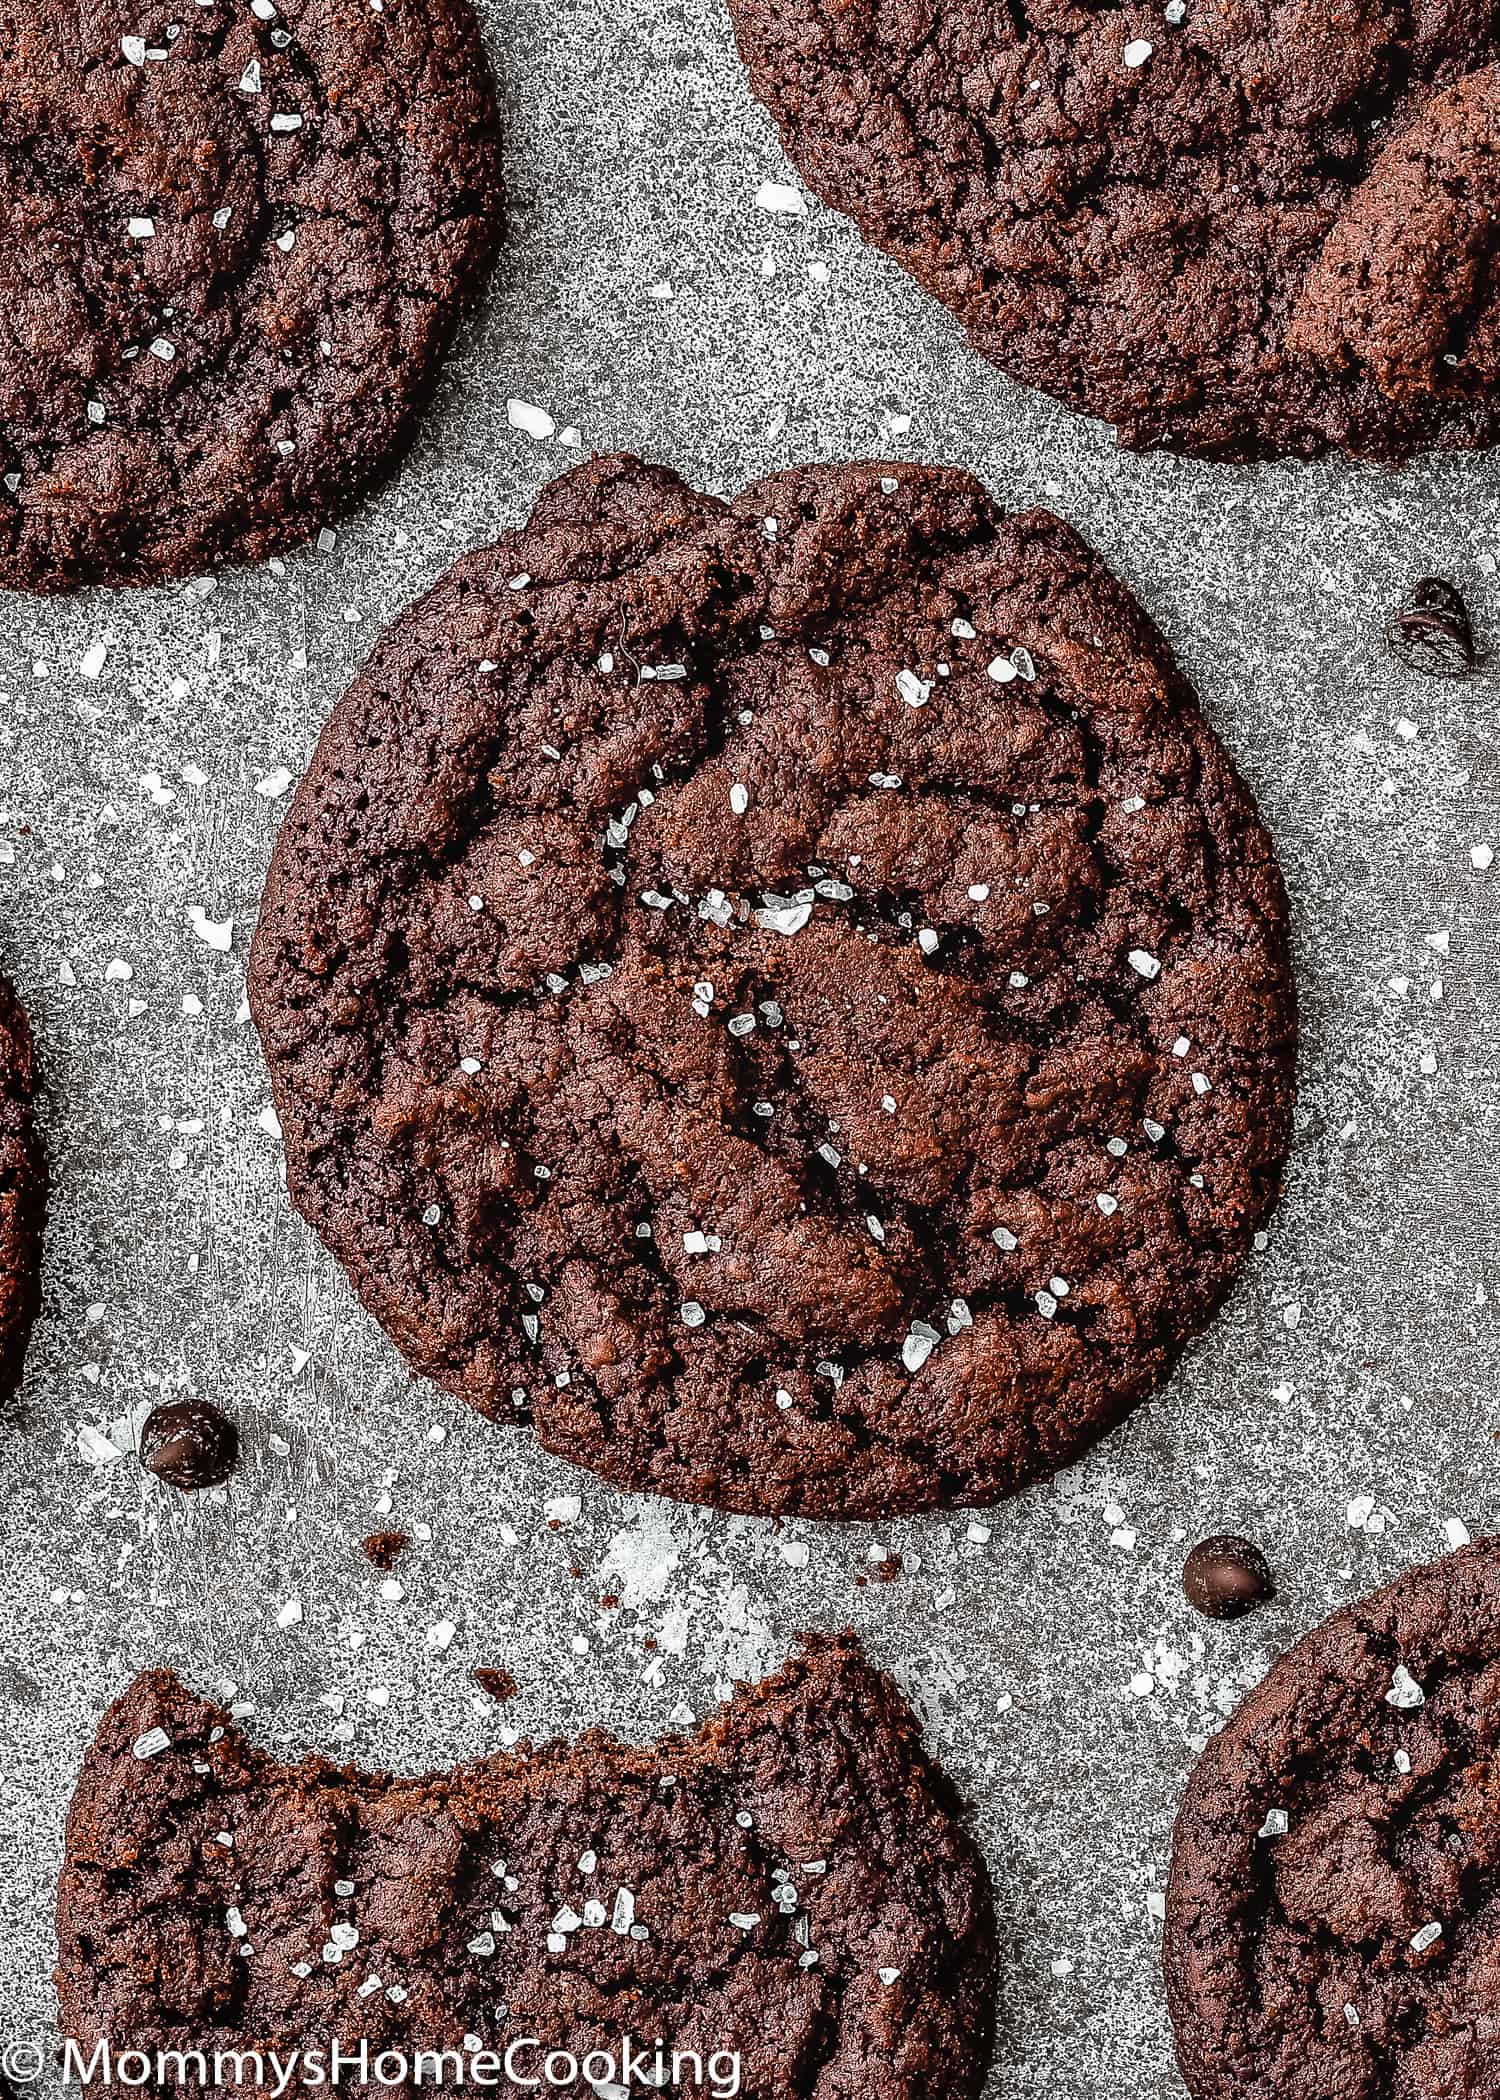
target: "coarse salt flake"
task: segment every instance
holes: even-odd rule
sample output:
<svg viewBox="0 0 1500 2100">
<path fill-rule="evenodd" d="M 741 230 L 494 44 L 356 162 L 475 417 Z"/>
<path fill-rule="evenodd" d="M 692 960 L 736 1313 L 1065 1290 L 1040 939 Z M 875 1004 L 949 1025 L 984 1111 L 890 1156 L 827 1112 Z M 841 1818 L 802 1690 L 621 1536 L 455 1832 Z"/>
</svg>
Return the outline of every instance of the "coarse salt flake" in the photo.
<svg viewBox="0 0 1500 2100">
<path fill-rule="evenodd" d="M 802 217 L 806 212 L 806 202 L 799 189 L 794 185 L 769 180 L 762 183 L 756 192 L 755 203 L 761 209 L 772 214 Z"/>
<path fill-rule="evenodd" d="M 219 952 L 227 952 L 231 949 L 235 923 L 232 917 L 223 922 L 215 922 L 210 919 L 202 906 L 190 906 L 188 915 L 193 931 L 205 944 Z"/>
<path fill-rule="evenodd" d="M 1398 1710 L 1413 1710 L 1425 1705 L 1426 1694 L 1404 1665 L 1397 1665 L 1393 1673 L 1391 1689 L 1385 1694 L 1386 1703 Z"/>
<path fill-rule="evenodd" d="M 519 399 L 512 398 L 507 401 L 507 417 L 509 425 L 540 442 L 551 439 L 556 433 L 556 420 L 543 408 Z"/>
</svg>

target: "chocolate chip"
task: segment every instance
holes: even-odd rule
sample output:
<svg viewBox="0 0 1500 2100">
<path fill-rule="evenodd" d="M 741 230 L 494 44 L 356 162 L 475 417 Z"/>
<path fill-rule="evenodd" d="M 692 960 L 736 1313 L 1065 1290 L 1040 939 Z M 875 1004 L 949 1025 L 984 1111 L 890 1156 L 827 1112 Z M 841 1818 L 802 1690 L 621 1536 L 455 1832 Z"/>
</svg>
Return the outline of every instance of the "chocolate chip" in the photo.
<svg viewBox="0 0 1500 2100">
<path fill-rule="evenodd" d="M 478 1667 L 471 1672 L 472 1681 L 496 1703 L 502 1703 L 516 1696 L 519 1690 L 516 1678 L 508 1671 L 500 1668 Z"/>
<path fill-rule="evenodd" d="M 404 1531 L 397 1530 L 373 1534 L 363 1540 L 361 1549 L 369 1561 L 382 1572 L 389 1572 L 398 1558 L 407 1550 L 411 1543 L 411 1536 Z"/>
<path fill-rule="evenodd" d="M 1386 629 L 1390 652 L 1404 667 L 1430 676 L 1454 678 L 1470 675 L 1478 666 L 1478 657 L 1468 607 L 1456 587 L 1443 579 L 1425 578 L 1414 584 Z"/>
<path fill-rule="evenodd" d="M 141 1465 L 167 1484 L 185 1492 L 218 1485 L 230 1478 L 239 1456 L 239 1434 L 234 1425 L 211 1401 L 185 1399 L 164 1403 L 153 1410 L 142 1426 L 138 1446 Z"/>
<path fill-rule="evenodd" d="M 1269 1564 L 1260 1549 L 1241 1535 L 1219 1534 L 1205 1539 L 1190 1552 L 1183 1570 L 1183 1587 L 1189 1603 L 1197 1610 L 1210 1618 L 1231 1619 L 1244 1615 L 1275 1595 L 1275 1584 Z"/>
</svg>

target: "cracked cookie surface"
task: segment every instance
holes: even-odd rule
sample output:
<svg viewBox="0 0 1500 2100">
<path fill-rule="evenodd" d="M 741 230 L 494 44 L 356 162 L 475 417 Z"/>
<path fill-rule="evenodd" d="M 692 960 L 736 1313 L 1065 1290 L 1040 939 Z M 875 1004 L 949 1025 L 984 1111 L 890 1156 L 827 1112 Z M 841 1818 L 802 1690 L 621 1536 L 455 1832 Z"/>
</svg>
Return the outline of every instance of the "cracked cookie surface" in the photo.
<svg viewBox="0 0 1500 2100">
<path fill-rule="evenodd" d="M 0 213 L 6 232 L 0 323 L 0 585 L 40 592 L 163 581 L 234 559 L 258 559 L 345 513 L 395 460 L 457 323 L 481 283 L 499 233 L 502 189 L 495 86 L 466 0 L 214 0 L 145 12 L 132 0 L 0 0 Z"/>
<path fill-rule="evenodd" d="M 1500 1540 L 1489 1539 L 1411 1573 L 1338 1613 L 1284 1655 L 1208 1746 L 1192 1777 L 1177 1820 L 1163 1955 L 1182 2074 L 1196 2100 L 1445 2100 L 1495 2091 L 1494 2035 L 1500 2012 L 1496 1775 L 1500 1744 Z"/>
<path fill-rule="evenodd" d="M 1274 1198 L 1289 1138 L 1295 1037 L 1284 889 L 1252 804 L 1139 610 L 1074 533 L 1044 512 L 1008 519 L 966 474 L 880 466 L 793 469 L 723 505 L 634 460 L 602 460 L 549 486 L 526 529 L 462 561 L 388 632 L 330 719 L 277 842 L 252 954 L 249 987 L 285 1138 L 289 1191 L 411 1363 L 501 1422 L 531 1420 L 547 1448 L 624 1486 L 751 1512 L 857 1517 L 1000 1498 L 1072 1459 L 1158 1384 L 1225 1295 Z"/>
<path fill-rule="evenodd" d="M 634 1749 L 598 1733 L 416 1779 L 338 1769 L 316 1758 L 288 1766 L 252 1747 L 229 1715 L 160 1670 L 141 1676 L 108 1713 L 86 1758 L 70 1813 L 58 1909 L 60 2031 L 90 2051 L 107 2036 L 116 2049 L 300 2050 L 369 2041 L 371 2052 L 505 2045 L 528 2034 L 579 2056 L 633 2038 L 639 2049 L 738 2053 L 747 2100 L 916 2100 L 934 2092 L 966 2100 L 980 2089 L 994 2033 L 996 1934 L 988 1877 L 949 1785 L 924 1752 L 916 1721 L 893 1684 L 845 1641 L 817 1645 L 685 1737 Z"/>
<path fill-rule="evenodd" d="M 1500 432 L 1500 64 L 1500 10 L 1428 0 L 1181 0 L 1167 8 L 1073 0 L 729 0 L 752 88 L 779 123 L 788 155 L 809 186 L 956 312 L 979 350 L 1013 376 L 1116 426 L 1125 446 L 1242 459 L 1346 451 L 1375 458 L 1493 443 Z"/>
</svg>

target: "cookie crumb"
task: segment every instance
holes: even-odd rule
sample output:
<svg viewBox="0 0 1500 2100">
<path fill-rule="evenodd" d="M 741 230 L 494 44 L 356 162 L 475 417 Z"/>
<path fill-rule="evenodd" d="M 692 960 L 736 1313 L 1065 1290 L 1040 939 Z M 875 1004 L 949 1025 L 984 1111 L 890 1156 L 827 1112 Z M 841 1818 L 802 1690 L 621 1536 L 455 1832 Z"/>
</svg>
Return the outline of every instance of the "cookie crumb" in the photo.
<svg viewBox="0 0 1500 2100">
<path fill-rule="evenodd" d="M 471 1670 L 471 1678 L 478 1688 L 497 1704 L 503 1703 L 517 1696 L 520 1688 L 512 1673 L 502 1668 L 481 1666 Z"/>
<path fill-rule="evenodd" d="M 412 1542 L 410 1534 L 402 1529 L 374 1533 L 362 1540 L 361 1551 L 374 1567 L 383 1573 L 389 1572 L 396 1562 L 408 1549 Z"/>
</svg>

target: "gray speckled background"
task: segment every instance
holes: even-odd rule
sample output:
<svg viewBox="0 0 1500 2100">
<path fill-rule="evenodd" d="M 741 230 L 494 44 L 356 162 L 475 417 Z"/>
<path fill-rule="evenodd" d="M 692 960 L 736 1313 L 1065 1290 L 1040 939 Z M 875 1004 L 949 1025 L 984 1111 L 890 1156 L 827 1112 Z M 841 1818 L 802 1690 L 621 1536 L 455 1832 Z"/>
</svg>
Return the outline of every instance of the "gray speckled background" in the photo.
<svg viewBox="0 0 1500 2100">
<path fill-rule="evenodd" d="M 1341 467 L 1245 472 L 1120 457 L 1107 437 L 979 365 L 948 318 L 831 214 L 769 215 L 756 191 L 789 172 L 737 69 L 720 0 L 489 0 L 486 22 L 508 109 L 513 235 L 499 281 L 403 474 L 321 553 L 224 578 L 216 588 L 0 605 L 0 944 L 32 1013 L 48 1075 L 55 1188 L 42 1319 L 19 1408 L 0 1430 L 0 2039 L 50 2041 L 51 1899 L 73 1770 L 103 1706 L 141 1665 L 170 1661 L 205 1689 L 237 1686 L 264 1741 L 417 1768 L 594 1721 L 646 1736 L 779 1661 L 798 1627 L 854 1623 L 928 1716 L 934 1742 L 977 1807 L 1009 1945 L 997 2094 L 1126 2099 L 1177 2090 L 1157 1973 L 1157 1918 L 1173 1807 L 1197 1744 L 1274 1653 L 1338 1602 L 1497 1519 L 1495 1308 L 1499 1133 L 1496 884 L 1472 849 L 1500 841 L 1500 683 L 1408 680 L 1382 654 L 1382 614 L 1415 575 L 1453 574 L 1500 657 L 1500 460 L 1457 459 L 1394 475 Z M 719 491 L 799 459 L 877 455 L 970 465 L 1011 505 L 1045 500 L 1082 527 L 1163 625 L 1264 804 L 1295 902 L 1306 1032 L 1297 1160 L 1269 1249 L 1165 1396 L 1066 1478 L 992 1514 L 843 1530 L 731 1520 L 614 1494 L 411 1380 L 283 1198 L 263 1067 L 242 1007 L 244 955 L 284 789 L 377 629 L 457 554 L 521 519 L 538 487 L 578 455 L 508 426 L 509 396 L 542 406 L 587 447 L 639 449 Z M 231 1490 L 186 1501 L 78 1445 L 171 1390 L 209 1393 L 240 1416 L 250 1455 Z M 1177 1583 L 1186 1540 L 1227 1524 L 1257 1535 L 1282 1576 L 1278 1604 L 1238 1627 L 1196 1620 Z M 390 1603 L 355 1548 L 387 1511 L 421 1536 Z M 508 1664 L 523 1692 L 503 1710 L 474 1695 L 469 1669 Z M 856 1586 L 877 1544 L 906 1556 L 899 1581 Z M 193 910 L 234 928 L 228 953 L 194 931 Z M 578 1496 L 576 1520 L 549 1530 L 546 1503 Z"/>
</svg>

